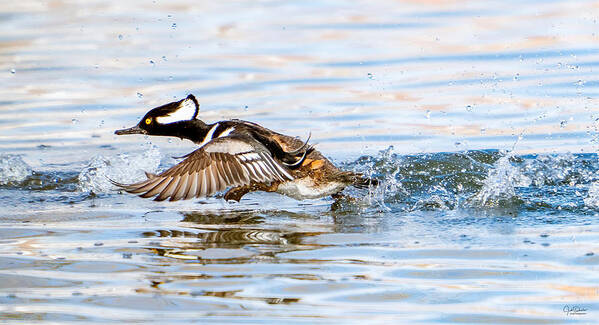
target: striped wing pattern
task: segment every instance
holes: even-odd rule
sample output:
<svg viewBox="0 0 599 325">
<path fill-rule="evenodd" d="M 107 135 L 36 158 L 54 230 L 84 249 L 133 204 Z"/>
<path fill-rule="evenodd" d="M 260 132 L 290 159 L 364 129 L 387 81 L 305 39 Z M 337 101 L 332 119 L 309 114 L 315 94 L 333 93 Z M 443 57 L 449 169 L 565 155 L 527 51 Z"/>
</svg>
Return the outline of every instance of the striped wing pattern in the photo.
<svg viewBox="0 0 599 325">
<path fill-rule="evenodd" d="M 273 158 L 263 145 L 253 139 L 224 137 L 215 139 L 188 155 L 184 161 L 157 175 L 147 173 L 147 179 L 138 183 L 128 184 L 113 183 L 130 193 L 138 194 L 144 198 L 156 196 L 155 200 L 162 201 L 168 198 L 172 201 L 210 196 L 229 187 L 245 185 L 252 183 L 268 183 L 274 181 L 284 181 L 293 180 L 292 176 L 277 162 Z"/>
</svg>

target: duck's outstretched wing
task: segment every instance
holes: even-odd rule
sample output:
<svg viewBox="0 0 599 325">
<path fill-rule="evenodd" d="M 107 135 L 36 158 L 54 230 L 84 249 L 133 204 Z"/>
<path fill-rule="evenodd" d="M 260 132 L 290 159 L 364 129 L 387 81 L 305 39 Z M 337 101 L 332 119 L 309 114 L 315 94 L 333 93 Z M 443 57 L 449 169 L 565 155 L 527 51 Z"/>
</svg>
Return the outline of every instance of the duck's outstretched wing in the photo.
<svg viewBox="0 0 599 325">
<path fill-rule="evenodd" d="M 145 199 L 156 195 L 155 200 L 160 201 L 170 198 L 171 201 L 196 197 L 205 197 L 224 190 L 228 187 L 246 185 L 255 182 L 287 181 L 294 179 L 285 168 L 275 161 L 267 149 L 259 142 L 250 137 L 236 136 L 216 138 L 187 156 L 185 160 L 165 171 L 157 175 L 146 173 L 147 180 L 132 184 L 121 184 L 113 181 L 113 184 L 130 193 L 138 194 Z"/>
</svg>

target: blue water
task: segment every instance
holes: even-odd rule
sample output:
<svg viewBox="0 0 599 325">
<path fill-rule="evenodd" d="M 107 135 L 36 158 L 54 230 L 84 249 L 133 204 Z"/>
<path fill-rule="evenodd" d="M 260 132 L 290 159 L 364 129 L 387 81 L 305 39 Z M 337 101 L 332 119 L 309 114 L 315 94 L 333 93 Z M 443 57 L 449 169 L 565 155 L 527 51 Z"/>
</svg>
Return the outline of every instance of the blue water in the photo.
<svg viewBox="0 0 599 325">
<path fill-rule="evenodd" d="M 548 2 L 348 2 L 334 1 L 300 2 L 77 1 L 68 3 L 21 2 L 0 5 L 0 250 L 0 322 L 13 323 L 208 323 L 491 323 L 595 323 L 599 312 L 599 226 L 598 87 L 597 4 L 590 1 Z M 378 179 L 381 186 L 367 190 L 347 189 L 348 198 L 298 201 L 270 193 L 252 193 L 236 204 L 226 203 L 219 197 L 179 202 L 156 202 L 117 192 L 107 178 L 130 183 L 177 163 L 174 158 L 195 149 L 194 144 L 175 139 L 114 135 L 113 130 L 134 125 L 147 110 L 191 93 L 200 98 L 200 118 L 209 122 L 233 118 L 253 121 L 280 132 L 305 138 L 310 132 L 317 148 L 343 169 L 359 171 Z"/>
</svg>

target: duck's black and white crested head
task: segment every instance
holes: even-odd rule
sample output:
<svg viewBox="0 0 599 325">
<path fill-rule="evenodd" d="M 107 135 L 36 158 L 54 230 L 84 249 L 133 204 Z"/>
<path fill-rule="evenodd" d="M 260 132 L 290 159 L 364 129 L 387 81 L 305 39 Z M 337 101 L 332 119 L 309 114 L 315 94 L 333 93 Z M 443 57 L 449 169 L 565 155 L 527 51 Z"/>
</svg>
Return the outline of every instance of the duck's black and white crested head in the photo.
<svg viewBox="0 0 599 325">
<path fill-rule="evenodd" d="M 142 121 L 146 124 L 154 122 L 162 125 L 191 120 L 195 119 L 199 112 L 199 106 L 198 102 L 194 96 L 190 94 L 186 98 L 179 101 L 170 103 L 150 110 L 144 117 Z M 145 119 L 152 119 L 150 121 Z"/>
<path fill-rule="evenodd" d="M 181 100 L 173 102 L 154 108 L 147 112 L 141 120 L 136 126 L 129 128 L 115 131 L 116 135 L 133 134 L 159 135 L 166 136 L 174 136 L 184 138 L 189 138 L 188 134 L 195 128 L 200 128 L 206 125 L 196 118 L 199 112 L 199 105 L 197 99 L 191 94 Z"/>
</svg>

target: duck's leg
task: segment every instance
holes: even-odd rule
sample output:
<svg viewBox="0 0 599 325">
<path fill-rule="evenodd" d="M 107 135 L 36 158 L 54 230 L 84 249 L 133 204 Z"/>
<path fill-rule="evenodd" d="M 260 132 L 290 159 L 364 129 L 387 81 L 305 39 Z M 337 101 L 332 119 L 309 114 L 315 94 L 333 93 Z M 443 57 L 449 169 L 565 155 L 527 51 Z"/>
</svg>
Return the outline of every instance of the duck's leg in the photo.
<svg viewBox="0 0 599 325">
<path fill-rule="evenodd" d="M 343 201 L 346 197 L 345 195 L 341 194 L 341 192 L 333 194 L 331 196 L 334 200 L 334 201 L 331 205 L 331 211 L 336 211 L 340 209 L 342 207 Z"/>
<path fill-rule="evenodd" d="M 267 184 L 261 183 L 257 183 L 255 184 L 245 185 L 232 188 L 224 194 L 224 199 L 227 201 L 233 200 L 239 202 L 244 195 L 250 192 L 256 191 L 275 192 L 278 188 L 278 183 Z"/>
<path fill-rule="evenodd" d="M 232 188 L 225 193 L 224 198 L 227 201 L 231 201 L 231 200 L 239 202 L 243 196 L 251 191 L 251 189 L 250 185 L 242 185 L 244 186 L 240 186 Z"/>
</svg>

